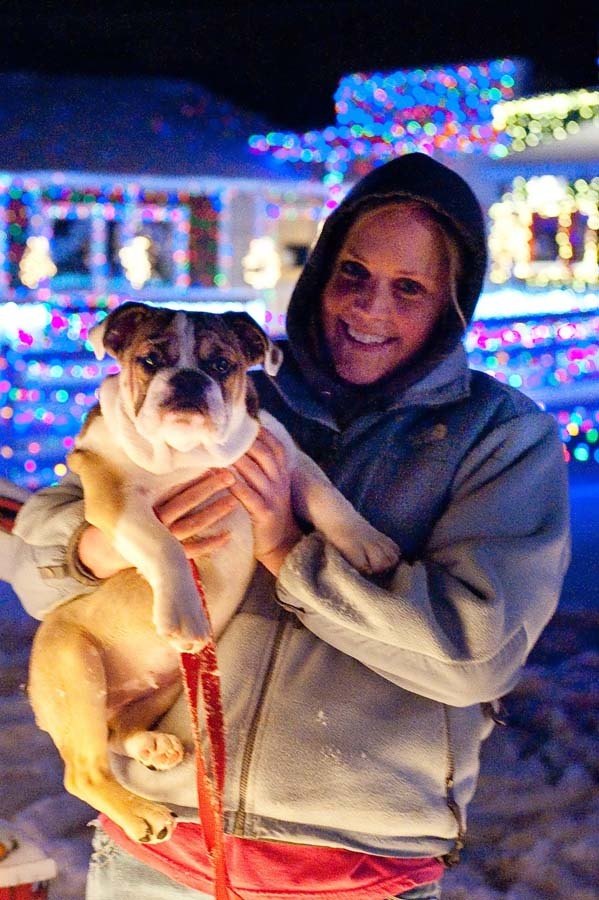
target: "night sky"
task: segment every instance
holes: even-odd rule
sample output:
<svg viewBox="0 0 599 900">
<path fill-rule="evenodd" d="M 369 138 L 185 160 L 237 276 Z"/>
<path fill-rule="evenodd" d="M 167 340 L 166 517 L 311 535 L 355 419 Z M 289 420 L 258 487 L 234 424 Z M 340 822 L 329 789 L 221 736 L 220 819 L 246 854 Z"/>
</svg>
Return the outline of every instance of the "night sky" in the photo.
<svg viewBox="0 0 599 900">
<path fill-rule="evenodd" d="M 261 2 L 151 0 L 115 3 L 110 0 L 46 3 L 41 0 L 5 0 L 0 5 L 0 69 L 111 75 L 152 75 L 183 78 L 197 82 L 234 103 L 267 117 L 273 125 L 299 130 L 321 127 L 333 121 L 333 94 L 340 76 L 355 71 L 381 71 L 482 60 L 504 56 L 527 58 L 533 66 L 527 93 L 595 86 L 599 80 L 597 70 L 598 6 L 596 0 L 518 0 L 478 0 L 434 0 L 430 3 L 407 0 L 274 0 Z"/>
</svg>

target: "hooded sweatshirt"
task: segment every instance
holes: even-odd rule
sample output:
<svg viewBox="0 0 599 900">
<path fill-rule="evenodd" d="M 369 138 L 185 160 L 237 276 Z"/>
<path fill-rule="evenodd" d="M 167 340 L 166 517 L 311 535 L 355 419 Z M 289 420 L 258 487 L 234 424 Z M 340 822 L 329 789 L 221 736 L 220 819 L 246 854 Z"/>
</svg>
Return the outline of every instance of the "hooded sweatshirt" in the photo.
<svg viewBox="0 0 599 900">
<path fill-rule="evenodd" d="M 339 206 L 325 221 L 320 237 L 309 258 L 290 300 L 286 326 L 290 352 L 305 379 L 337 410 L 359 406 L 365 390 L 350 385 L 337 377 L 323 339 L 320 321 L 320 298 L 331 273 L 334 262 L 350 227 L 361 213 L 393 202 L 417 201 L 425 205 L 440 223 L 458 241 L 463 262 L 457 300 L 465 321 L 470 322 L 482 287 L 487 259 L 484 219 L 480 206 L 472 190 L 460 176 L 426 155 L 416 153 L 401 157 L 373 170 L 353 187 Z M 442 324 L 417 360 L 412 360 L 408 369 L 403 368 L 369 389 L 365 402 L 371 406 L 393 397 L 424 374 L 436 360 L 443 358 L 460 341 L 463 325 L 450 306 Z"/>
<path fill-rule="evenodd" d="M 456 328 L 448 340 L 442 328 L 419 361 L 359 394 L 335 377 L 319 339 L 320 296 L 348 227 L 362 208 L 405 198 L 421 200 L 454 229 L 463 245 L 464 266 L 457 296 L 465 319 L 471 318 L 482 282 L 485 260 L 484 222 L 477 201 L 460 177 L 426 156 L 413 154 L 384 165 L 363 179 L 329 218 L 291 300 L 284 365 L 274 380 L 259 373 L 256 380 L 263 406 L 285 424 L 302 448 L 317 460 L 354 506 L 401 547 L 402 561 L 386 583 L 360 575 L 319 533 L 307 533 L 286 559 L 276 582 L 261 569 L 219 643 L 218 653 L 227 731 L 226 830 L 240 837 L 340 848 L 383 856 L 424 857 L 444 855 L 464 842 L 467 806 L 476 786 L 481 742 L 492 729 L 488 706 L 512 689 L 532 647 L 556 607 L 570 553 L 566 472 L 555 421 L 524 395 L 479 372 L 470 372 Z M 59 598 L 87 589 L 67 537 L 83 518 L 75 481 L 71 478 L 52 491 L 41 492 L 23 508 L 16 530 L 29 546 L 16 580 L 31 612 L 39 615 Z M 140 793 L 175 805 L 181 818 L 195 819 L 195 785 L 193 760 L 166 772 L 152 772 L 122 756 L 113 762 L 122 780 Z M 168 713 L 161 727 L 191 741 L 184 699 Z M 339 415 L 348 397 L 353 403 L 348 415 Z"/>
</svg>

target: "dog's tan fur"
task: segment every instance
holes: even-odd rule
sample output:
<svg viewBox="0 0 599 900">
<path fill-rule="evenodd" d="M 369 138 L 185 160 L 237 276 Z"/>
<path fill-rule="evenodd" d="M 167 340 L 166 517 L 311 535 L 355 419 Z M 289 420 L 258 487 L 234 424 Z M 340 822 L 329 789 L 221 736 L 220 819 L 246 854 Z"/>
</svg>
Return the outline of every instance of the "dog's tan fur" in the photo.
<svg viewBox="0 0 599 900">
<path fill-rule="evenodd" d="M 246 375 L 247 368 L 276 351 L 255 323 L 238 318 L 190 316 L 129 304 L 110 315 L 102 334 L 104 344 L 119 360 L 122 372 L 101 388 L 102 413 L 91 416 L 69 461 L 82 480 L 87 521 L 99 527 L 137 568 L 121 572 L 100 585 L 92 594 L 81 596 L 51 612 L 38 629 L 31 654 L 29 694 L 39 726 L 50 733 L 64 761 L 66 789 L 115 820 L 134 841 L 161 841 L 171 836 L 174 820 L 167 807 L 134 795 L 117 782 L 111 771 L 109 749 L 132 757 L 150 767 L 167 769 L 179 763 L 185 751 L 177 737 L 151 730 L 180 692 L 178 654 L 181 649 L 198 649 L 209 633 L 181 545 L 153 514 L 153 505 L 212 466 L 227 467 L 251 446 L 260 425 L 254 417 L 256 402 Z M 299 503 L 298 512 L 319 527 L 357 568 L 368 571 L 385 569 L 397 560 L 397 548 L 359 516 L 310 459 L 297 451 L 281 424 L 269 417 L 267 424 L 286 447 Z M 239 505 L 219 527 L 231 530 L 231 540 L 223 551 L 198 563 L 206 591 L 216 638 L 222 632 L 245 592 L 253 571 L 251 523 L 245 510 Z M 181 372 L 194 373 L 207 384 L 206 397 L 200 391 L 192 409 L 176 381 Z M 206 377 L 215 360 L 231 362 L 231 371 Z M 165 377 L 154 376 L 144 360 L 157 358 Z M 168 434 L 173 422 L 174 447 L 161 434 Z M 188 432 L 200 442 L 188 450 Z"/>
</svg>

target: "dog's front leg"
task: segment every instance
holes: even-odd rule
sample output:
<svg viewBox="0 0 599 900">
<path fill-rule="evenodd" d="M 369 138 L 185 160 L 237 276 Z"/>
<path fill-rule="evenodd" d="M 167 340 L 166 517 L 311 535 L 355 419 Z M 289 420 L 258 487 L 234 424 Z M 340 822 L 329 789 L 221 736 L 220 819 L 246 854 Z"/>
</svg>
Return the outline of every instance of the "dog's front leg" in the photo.
<svg viewBox="0 0 599 900">
<path fill-rule="evenodd" d="M 157 633 L 165 638 L 180 652 L 198 652 L 210 637 L 210 626 L 203 609 L 187 558 L 181 544 L 156 517 L 152 509 L 135 497 L 129 497 L 126 508 L 120 518 L 115 531 L 114 544 L 119 552 L 133 563 L 139 572 L 150 584 L 153 594 L 153 620 Z"/>
<path fill-rule="evenodd" d="M 200 601 L 191 571 L 182 546 L 158 519 L 143 487 L 128 486 L 120 473 L 111 467 L 110 463 L 94 451 L 79 449 L 69 456 L 70 467 L 78 473 L 83 484 L 86 520 L 106 534 L 113 545 L 139 572 L 149 583 L 153 593 L 153 621 L 158 634 L 165 637 L 179 651 L 196 652 L 205 644 L 210 634 L 210 627 Z"/>
<path fill-rule="evenodd" d="M 326 537 L 356 569 L 366 574 L 383 573 L 396 565 L 400 557 L 399 548 L 391 539 L 377 530 L 362 516 L 330 481 L 317 464 L 305 454 L 297 450 L 296 463 L 292 471 L 292 492 L 294 509 Z"/>
</svg>

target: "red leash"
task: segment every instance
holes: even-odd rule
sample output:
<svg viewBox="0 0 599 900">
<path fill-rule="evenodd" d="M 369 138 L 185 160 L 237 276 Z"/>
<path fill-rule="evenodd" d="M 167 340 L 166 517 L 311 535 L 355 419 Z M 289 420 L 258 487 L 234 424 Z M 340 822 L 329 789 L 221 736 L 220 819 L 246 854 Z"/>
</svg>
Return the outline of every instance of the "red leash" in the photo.
<svg viewBox="0 0 599 900">
<path fill-rule="evenodd" d="M 224 721 L 220 688 L 220 675 L 218 671 L 214 641 L 210 640 L 198 654 L 182 653 L 180 659 L 187 700 L 191 715 L 196 757 L 196 775 L 199 813 L 207 847 L 213 864 L 215 881 L 215 900 L 241 900 L 231 888 L 227 870 L 224 841 L 223 814 L 223 800 L 226 758 Z M 198 699 L 200 695 L 208 737 L 212 780 L 208 777 L 202 752 L 198 710 Z M 198 593 L 206 616 L 210 620 L 202 583 L 195 562 L 189 561 Z"/>
<path fill-rule="evenodd" d="M 22 502 L 8 497 L 0 496 L 0 531 L 12 532 L 17 514 L 23 504 Z"/>
</svg>

